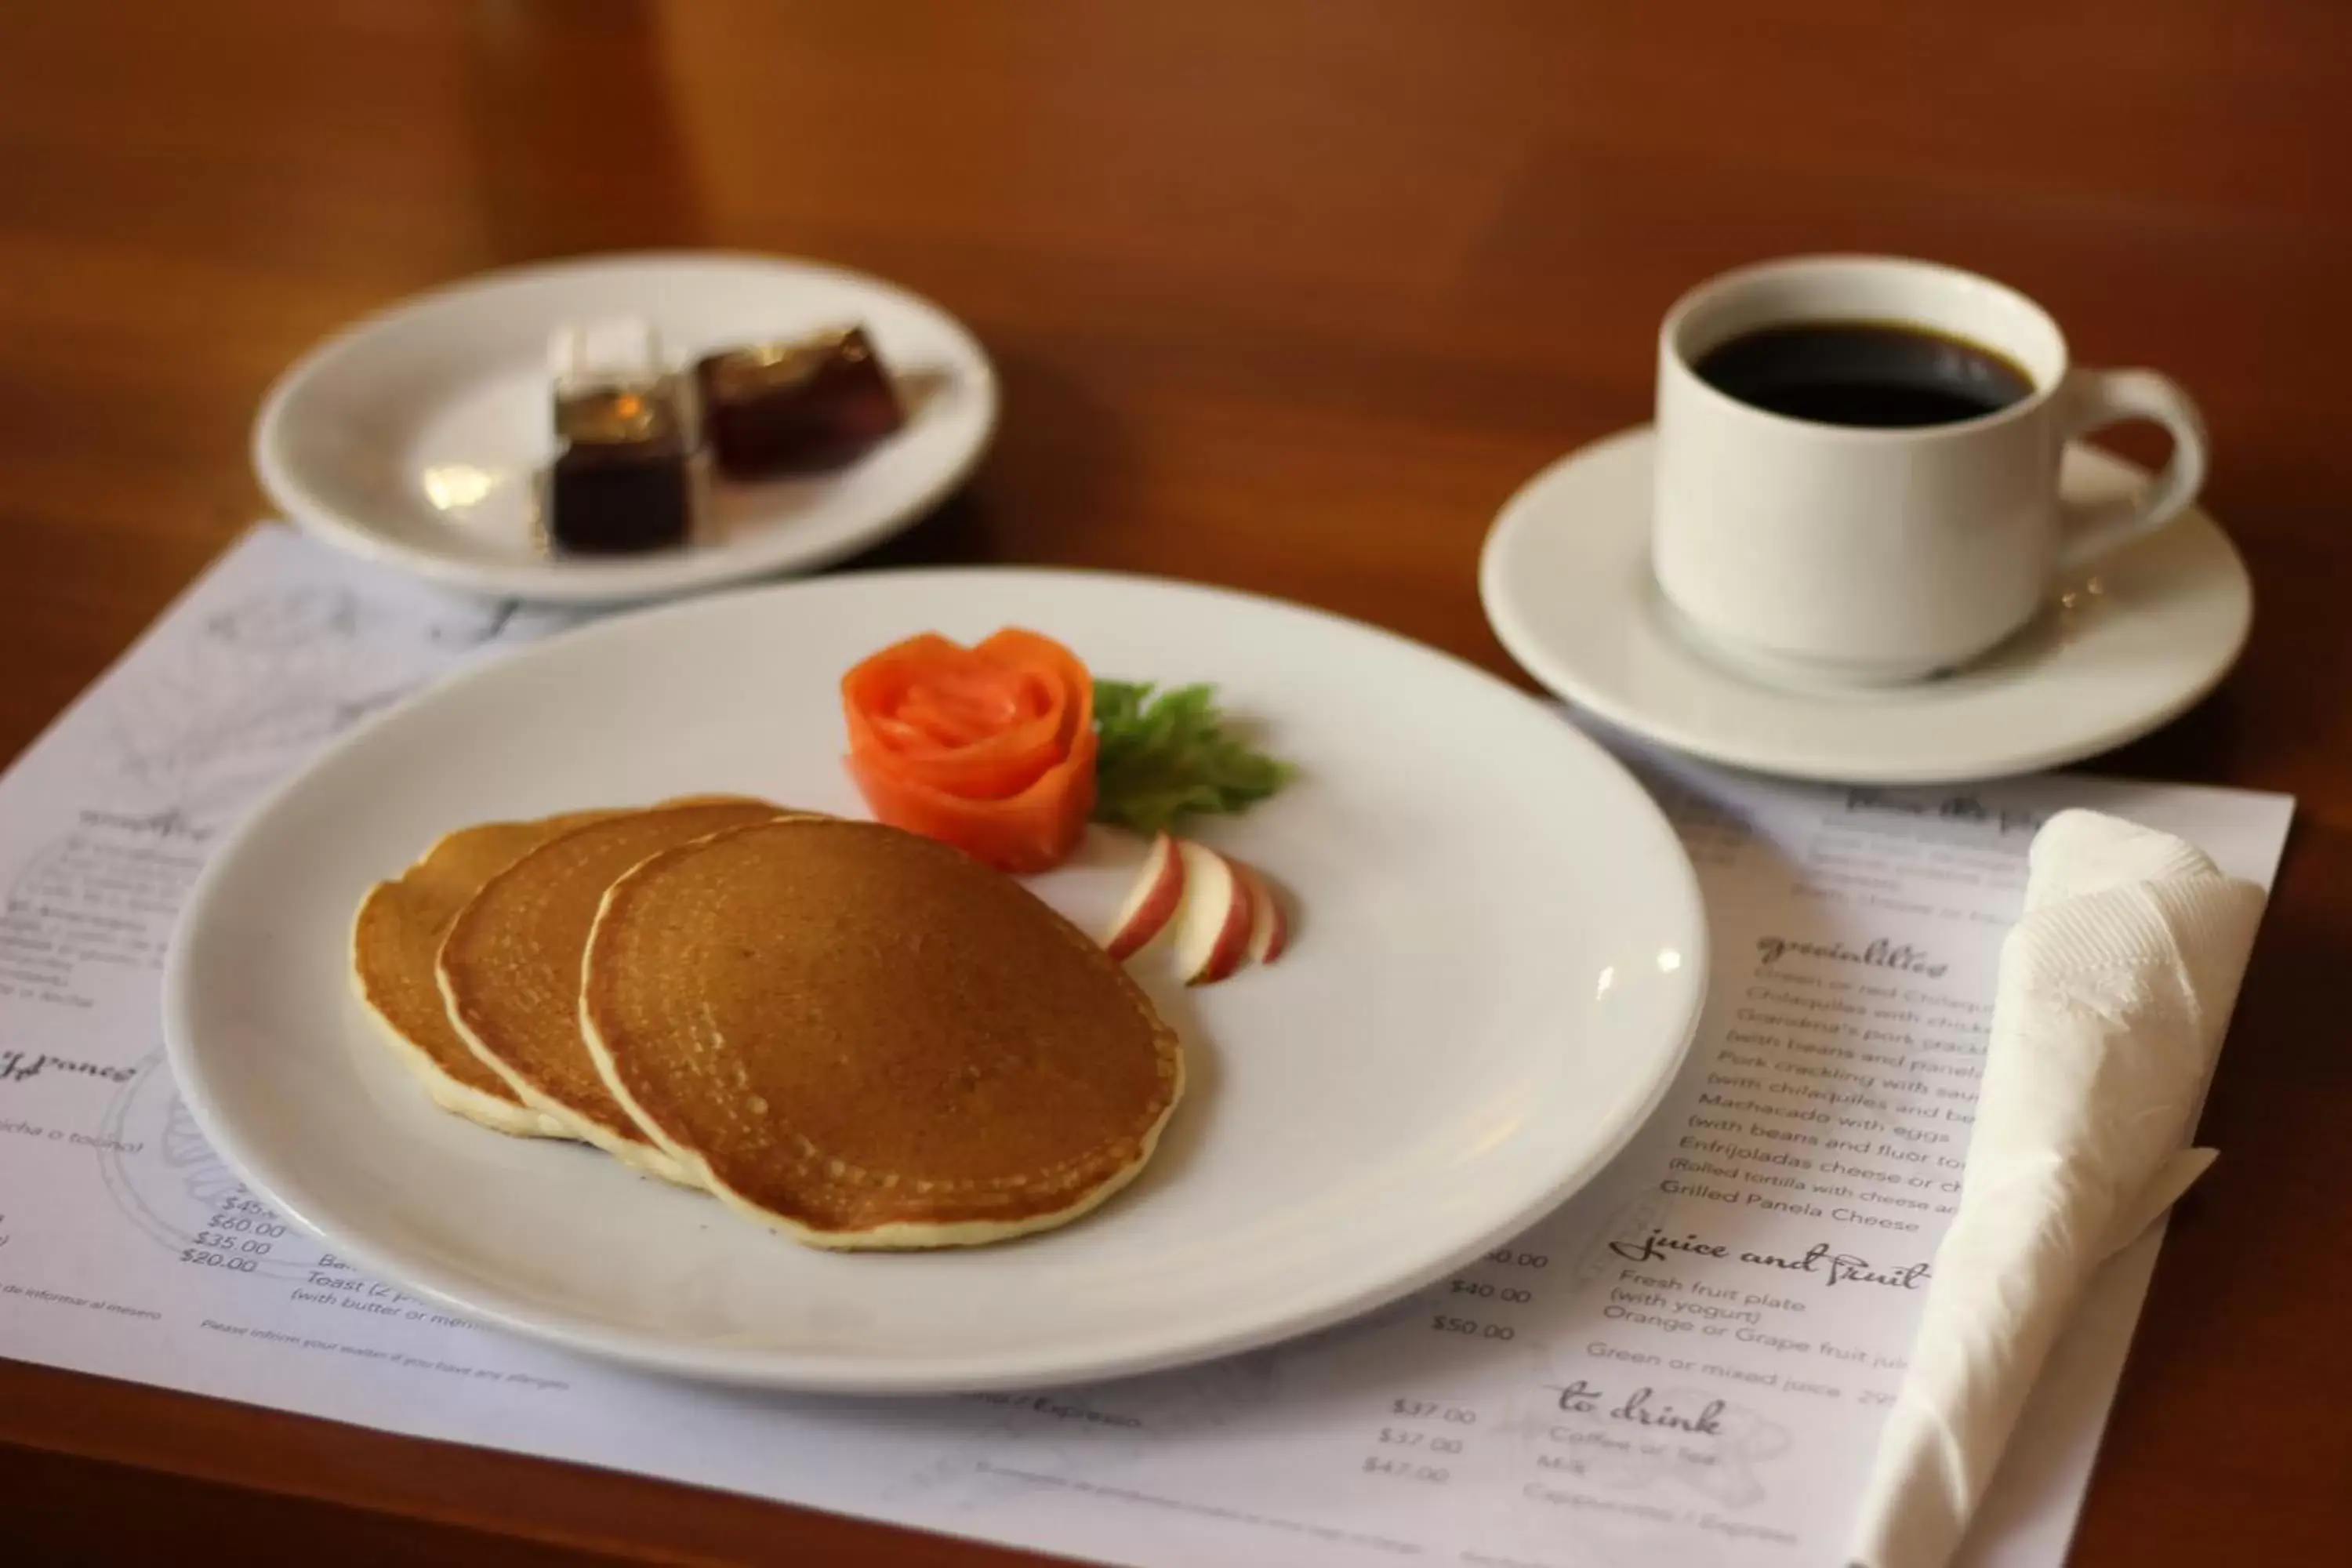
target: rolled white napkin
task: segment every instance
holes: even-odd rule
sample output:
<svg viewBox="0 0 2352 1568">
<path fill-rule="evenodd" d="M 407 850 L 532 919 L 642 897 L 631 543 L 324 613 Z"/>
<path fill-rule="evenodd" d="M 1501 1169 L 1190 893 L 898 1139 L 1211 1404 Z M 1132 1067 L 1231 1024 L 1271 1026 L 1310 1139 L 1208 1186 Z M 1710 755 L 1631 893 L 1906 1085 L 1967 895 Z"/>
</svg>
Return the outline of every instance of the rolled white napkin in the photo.
<svg viewBox="0 0 2352 1568">
<path fill-rule="evenodd" d="M 2094 812 L 2071 810 L 2051 818 L 2032 842 L 2023 915 L 2004 942 L 1979 1100 L 1956 1215 L 1936 1255 L 1905 1380 L 1886 1423 L 1849 1555 L 1858 1568 L 1940 1568 L 1957 1550 L 2043 1362 L 2101 1260 L 2137 1237 L 2211 1163 L 2213 1152 L 2185 1147 L 2239 987 L 2264 899 L 2258 886 L 2221 875 L 2203 854 L 2177 837 Z"/>
</svg>

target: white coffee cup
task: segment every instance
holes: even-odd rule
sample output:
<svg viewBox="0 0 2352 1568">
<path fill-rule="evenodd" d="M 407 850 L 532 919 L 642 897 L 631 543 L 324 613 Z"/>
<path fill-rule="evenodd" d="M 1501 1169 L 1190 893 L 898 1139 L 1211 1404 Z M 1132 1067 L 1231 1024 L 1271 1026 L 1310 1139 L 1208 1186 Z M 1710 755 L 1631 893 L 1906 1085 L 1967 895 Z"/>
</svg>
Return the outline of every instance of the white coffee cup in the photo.
<svg viewBox="0 0 2352 1568">
<path fill-rule="evenodd" d="M 1883 685 L 1915 679 L 1968 663 L 2032 622 L 2062 575 L 2166 525 L 2194 500 L 2207 467 L 2207 440 L 2197 407 L 2175 384 L 2152 371 L 2074 369 L 2059 327 L 2035 302 L 2000 283 L 1945 266 L 1887 257 L 1819 257 L 1779 260 L 1724 274 L 1687 292 L 1666 315 L 1659 337 L 1653 564 L 1661 593 L 1696 639 L 1759 677 L 1783 684 Z M 1823 423 L 1768 412 L 1717 390 L 1693 368 L 1710 351 L 1750 331 L 1813 321 L 1916 326 L 1995 351 L 2031 375 L 2031 394 L 1980 417 L 1893 429 Z M 2066 442 L 2097 426 L 2137 418 L 2167 426 L 2175 443 L 2168 464 L 2141 497 L 2096 508 L 2069 506 L 2058 493 L 2060 456 Z"/>
</svg>

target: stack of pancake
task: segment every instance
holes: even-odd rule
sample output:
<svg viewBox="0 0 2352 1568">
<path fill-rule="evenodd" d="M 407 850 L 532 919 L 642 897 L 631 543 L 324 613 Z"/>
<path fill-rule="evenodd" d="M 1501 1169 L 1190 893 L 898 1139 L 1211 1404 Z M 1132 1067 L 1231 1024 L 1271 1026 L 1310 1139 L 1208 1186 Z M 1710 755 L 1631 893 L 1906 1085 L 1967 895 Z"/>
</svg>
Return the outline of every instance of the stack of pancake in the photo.
<svg viewBox="0 0 2352 1568">
<path fill-rule="evenodd" d="M 901 1248 L 982 1244 L 1057 1226 L 1087 1212 L 1133 1178 L 1150 1157 L 1184 1086 L 1178 1038 L 1116 962 L 1024 887 L 944 845 L 877 824 L 828 818 L 741 797 L 691 797 L 657 805 L 471 826 L 444 837 L 400 878 L 373 887 L 357 912 L 352 959 L 357 990 L 399 1057 L 442 1107 L 509 1135 L 581 1140 L 643 1172 L 699 1189 L 807 1244 L 831 1248 Z"/>
</svg>

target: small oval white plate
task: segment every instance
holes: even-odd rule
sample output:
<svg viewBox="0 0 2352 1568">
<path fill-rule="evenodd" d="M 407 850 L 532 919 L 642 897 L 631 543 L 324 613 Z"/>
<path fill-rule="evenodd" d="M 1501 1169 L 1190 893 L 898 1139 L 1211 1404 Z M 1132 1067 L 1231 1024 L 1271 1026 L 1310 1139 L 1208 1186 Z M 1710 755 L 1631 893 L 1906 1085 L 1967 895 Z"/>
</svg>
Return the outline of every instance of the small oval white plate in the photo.
<svg viewBox="0 0 2352 1568">
<path fill-rule="evenodd" d="M 497 271 L 419 296 L 362 321 L 312 349 L 278 381 L 263 403 L 253 434 L 253 458 L 264 489 L 290 520 L 328 542 L 443 584 L 489 595 L 578 604 L 654 599 L 762 574 L 814 569 L 903 529 L 961 482 L 987 447 L 998 415 L 993 367 L 970 331 L 930 302 L 863 274 L 796 260 L 712 252 L 591 258 Z M 539 542 L 535 473 L 551 453 L 547 343 L 560 324 L 616 314 L 648 318 L 681 364 L 709 349 L 863 321 L 910 403 L 908 425 L 849 467 L 827 476 L 752 484 L 714 481 L 703 536 L 681 550 L 614 558 L 551 557 Z"/>
<path fill-rule="evenodd" d="M 1862 784 L 1933 784 L 2006 776 L 2061 765 L 2134 740 L 2183 712 L 2219 682 L 2242 649 L 2252 621 L 2252 583 L 2227 535 L 2200 510 L 2100 563 L 2096 573 L 2066 584 L 2042 618 L 1978 663 L 1941 679 L 1885 689 L 1803 692 L 1761 684 L 1709 657 L 1678 630 L 1656 587 L 1648 561 L 1654 441 L 1645 426 L 1584 446 L 1535 476 L 1505 505 L 1485 543 L 1480 572 L 1481 599 L 1500 642 L 1538 681 L 1608 722 L 1701 758 L 1786 776 Z M 2093 447 L 2067 450 L 2061 480 L 2068 497 L 2084 502 L 2126 492 L 2147 480 L 2141 468 Z"/>
<path fill-rule="evenodd" d="M 1150 580 L 1049 572 L 923 571 L 819 579 L 673 605 L 583 629 L 429 692 L 348 740 L 276 796 L 215 858 L 188 902 L 164 979 L 169 1060 L 205 1133 L 255 1187 L 361 1266 L 481 1321 L 661 1371 L 819 1391 L 908 1392 L 1034 1385 L 1139 1372 L 1237 1351 L 1342 1320 L 1427 1283 L 1549 1210 L 1596 1173 L 1653 1108 L 1682 1058 L 1702 1000 L 1706 931 L 1692 871 L 1671 828 L 1620 766 L 1556 715 L 1482 672 L 1386 633 L 1285 604 Z M 699 791 L 743 791 L 815 809 L 863 815 L 840 766 L 839 672 L 887 641 L 931 627 L 967 641 L 1010 623 L 1050 631 L 1105 676 L 1217 683 L 1226 706 L 1303 771 L 1281 796 L 1200 834 L 1254 860 L 1288 890 L 1296 942 L 1280 962 L 1189 992 L 1147 953 L 1131 966 L 1189 1042 L 1192 1083 L 1158 1155 L 1133 1187 L 1073 1226 L 1002 1247 L 914 1256 L 811 1251 L 581 1147 L 506 1139 L 433 1109 L 350 998 L 346 931 L 362 892 L 457 825 Z M 1099 829 L 1079 861 L 1031 884 L 1092 931 L 1115 910 L 1144 846 Z"/>
</svg>

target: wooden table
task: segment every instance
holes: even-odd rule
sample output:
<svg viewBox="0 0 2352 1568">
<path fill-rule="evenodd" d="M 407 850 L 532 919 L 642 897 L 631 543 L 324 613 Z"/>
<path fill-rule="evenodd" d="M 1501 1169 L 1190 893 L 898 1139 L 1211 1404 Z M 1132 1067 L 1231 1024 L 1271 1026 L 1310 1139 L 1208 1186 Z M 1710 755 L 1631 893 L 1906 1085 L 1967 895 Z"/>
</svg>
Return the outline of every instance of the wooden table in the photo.
<svg viewBox="0 0 2352 1568">
<path fill-rule="evenodd" d="M 2079 1537 L 2083 1563 L 2322 1563 L 2350 1551 L 2352 1178 L 2343 1154 L 2352 1069 L 2339 1019 L 2352 929 L 2352 444 L 2343 434 L 2352 378 L 2352 7 L 2249 0 L 1900 7 L 1817 0 L 1752 4 L 946 3 L 303 0 L 19 3 L 0 16 L 0 757 L 15 753 L 260 509 L 244 445 L 255 401 L 290 356 L 358 311 L 478 268 L 603 247 L 721 245 L 826 258 L 897 278 L 969 320 L 999 358 L 1008 410 L 1000 445 L 967 493 L 887 554 L 1106 564 L 1246 585 L 1365 616 L 1507 671 L 1475 604 L 1472 562 L 1496 503 L 1560 450 L 1647 416 L 1653 324 L 1673 294 L 1725 265 L 1801 248 L 1901 250 L 1990 270 L 2048 301 L 2089 363 L 2157 363 L 2203 401 L 2220 457 L 2208 498 L 2252 563 L 2261 613 L 2246 661 L 2216 698 L 2105 767 L 2296 792 L 2303 812 L 2203 1130 L 2226 1157 L 2173 1228 Z M 0 1538 L 11 1561 L 138 1561 L 208 1541 L 256 1553 L 512 1563 L 590 1558 L 975 1563 L 1010 1555 L 742 1500 L 448 1447 L 0 1362 Z"/>
</svg>

